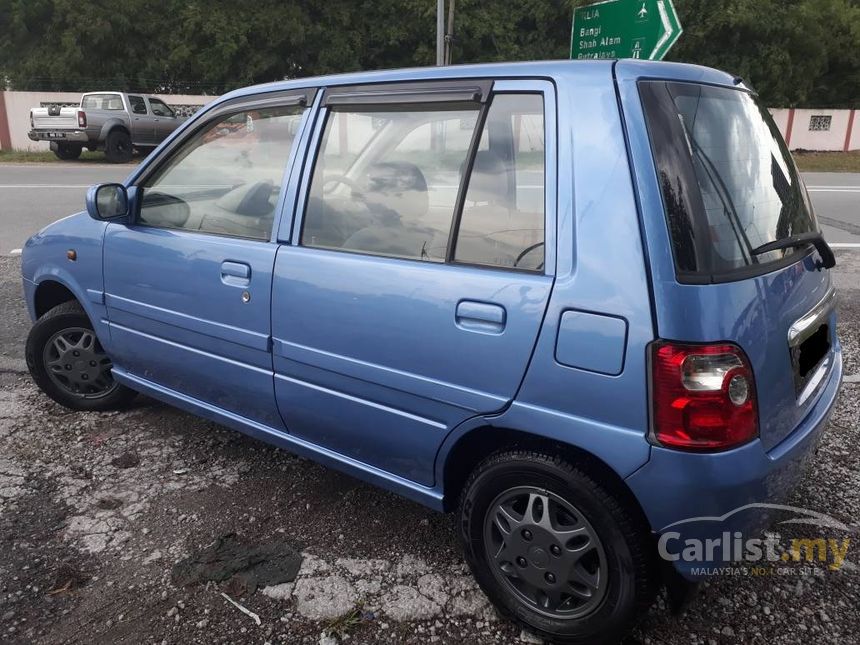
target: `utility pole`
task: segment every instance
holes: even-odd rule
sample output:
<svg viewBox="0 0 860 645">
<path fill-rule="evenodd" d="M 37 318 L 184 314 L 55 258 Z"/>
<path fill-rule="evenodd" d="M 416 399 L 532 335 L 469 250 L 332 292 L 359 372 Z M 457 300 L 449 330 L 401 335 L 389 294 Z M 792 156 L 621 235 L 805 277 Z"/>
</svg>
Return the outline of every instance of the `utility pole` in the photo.
<svg viewBox="0 0 860 645">
<path fill-rule="evenodd" d="M 443 66 L 445 63 L 445 41 L 444 37 L 445 25 L 445 0 L 437 0 L 437 23 L 436 46 L 436 66 Z"/>
<path fill-rule="evenodd" d="M 448 11 L 448 17 L 447 32 L 445 36 L 445 54 L 444 61 L 445 65 L 450 65 L 452 61 L 452 54 L 454 39 L 454 16 L 455 0 L 449 0 Z"/>
</svg>

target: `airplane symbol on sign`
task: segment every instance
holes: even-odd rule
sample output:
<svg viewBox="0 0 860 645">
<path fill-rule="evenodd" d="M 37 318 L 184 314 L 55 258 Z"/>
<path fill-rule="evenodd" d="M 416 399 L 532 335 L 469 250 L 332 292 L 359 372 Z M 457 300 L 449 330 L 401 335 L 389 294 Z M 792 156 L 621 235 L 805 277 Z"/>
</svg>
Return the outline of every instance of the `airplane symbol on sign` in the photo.
<svg viewBox="0 0 860 645">
<path fill-rule="evenodd" d="M 644 2 L 643 2 L 642 6 L 638 13 L 638 17 L 641 19 L 647 17 L 648 11 Z"/>
</svg>

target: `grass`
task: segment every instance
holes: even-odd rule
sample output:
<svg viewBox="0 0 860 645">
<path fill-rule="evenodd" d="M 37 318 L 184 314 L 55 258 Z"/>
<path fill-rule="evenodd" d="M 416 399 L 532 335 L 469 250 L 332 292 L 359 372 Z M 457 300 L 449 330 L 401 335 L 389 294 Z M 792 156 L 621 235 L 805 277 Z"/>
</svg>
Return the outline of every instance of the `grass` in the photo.
<svg viewBox="0 0 860 645">
<path fill-rule="evenodd" d="M 860 151 L 840 152 L 819 152 L 795 151 L 794 156 L 799 169 L 804 172 L 849 172 L 860 173 Z"/>
<path fill-rule="evenodd" d="M 72 161 L 62 161 L 55 156 L 53 152 L 47 151 L 30 152 L 6 150 L 0 150 L 0 163 L 106 163 L 104 152 L 93 152 L 86 150 L 83 151 L 79 159 Z M 132 163 L 138 163 L 139 158 L 135 158 Z"/>
<path fill-rule="evenodd" d="M 329 622 L 324 631 L 331 635 L 334 635 L 342 639 L 366 621 L 362 607 L 362 603 L 359 603 L 356 607 L 344 615 Z"/>
</svg>

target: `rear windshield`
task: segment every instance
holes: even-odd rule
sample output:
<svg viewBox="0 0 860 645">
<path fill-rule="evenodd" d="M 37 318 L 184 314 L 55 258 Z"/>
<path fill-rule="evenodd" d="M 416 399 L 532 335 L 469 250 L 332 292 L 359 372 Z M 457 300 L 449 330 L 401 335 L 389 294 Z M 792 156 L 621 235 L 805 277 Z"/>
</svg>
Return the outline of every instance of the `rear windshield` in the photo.
<svg viewBox="0 0 860 645">
<path fill-rule="evenodd" d="M 124 110 L 123 102 L 121 96 L 116 94 L 93 94 L 82 97 L 81 109 L 121 110 Z"/>
<path fill-rule="evenodd" d="M 808 251 L 802 247 L 755 254 L 754 250 L 765 244 L 794 235 L 817 230 L 805 190 L 790 154 L 768 111 L 755 97 L 745 90 L 672 82 L 646 81 L 639 86 L 660 181 L 679 281 L 714 282 L 731 280 L 769 271 L 792 262 Z"/>
</svg>

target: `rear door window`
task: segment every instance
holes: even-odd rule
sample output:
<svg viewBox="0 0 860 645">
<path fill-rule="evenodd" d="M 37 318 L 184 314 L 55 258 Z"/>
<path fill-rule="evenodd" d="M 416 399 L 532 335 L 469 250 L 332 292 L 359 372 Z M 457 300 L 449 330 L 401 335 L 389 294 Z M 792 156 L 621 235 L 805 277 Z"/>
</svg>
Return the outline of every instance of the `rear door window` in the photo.
<svg viewBox="0 0 860 645">
<path fill-rule="evenodd" d="M 757 247 L 788 237 L 817 230 L 806 191 L 790 154 L 768 111 L 755 96 L 745 90 L 676 82 L 646 81 L 639 84 L 663 198 L 678 278 L 683 282 L 724 282 L 770 271 L 794 261 L 809 250 L 802 247 L 755 254 Z"/>
<path fill-rule="evenodd" d="M 301 243 L 306 246 L 432 262 L 450 262 L 510 269 L 541 271 L 544 265 L 544 130 L 542 94 L 502 93 L 493 95 L 484 116 L 478 103 L 411 105 L 396 109 L 338 108 L 329 113 L 312 178 L 311 188 L 305 211 Z"/>
<path fill-rule="evenodd" d="M 131 108 L 134 114 L 140 114 L 144 115 L 147 114 L 147 110 L 145 102 L 143 98 L 139 96 L 129 95 L 128 97 Z"/>
<path fill-rule="evenodd" d="M 436 262 L 444 262 L 460 183 L 467 164 L 470 141 L 477 124 L 478 104 L 453 107 L 410 106 L 410 110 L 334 111 L 327 122 L 320 155 L 315 169 L 305 219 L 302 243 L 309 246 Z"/>
</svg>

